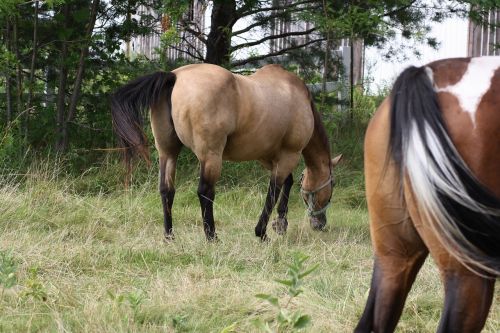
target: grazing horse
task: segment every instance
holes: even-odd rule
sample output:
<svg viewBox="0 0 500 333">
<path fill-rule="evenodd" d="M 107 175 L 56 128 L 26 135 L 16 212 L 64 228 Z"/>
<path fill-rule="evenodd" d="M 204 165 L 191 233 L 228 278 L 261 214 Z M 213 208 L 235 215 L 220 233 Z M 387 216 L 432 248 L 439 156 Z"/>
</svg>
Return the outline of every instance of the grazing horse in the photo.
<svg viewBox="0 0 500 333">
<path fill-rule="evenodd" d="M 208 240 L 216 239 L 213 212 L 215 185 L 220 176 L 223 160 L 240 161 L 257 160 L 272 172 L 266 201 L 255 230 L 256 236 L 266 240 L 266 229 L 269 217 L 282 191 L 278 209 L 278 218 L 272 225 L 279 234 L 285 232 L 288 224 L 286 219 L 289 193 L 293 182 L 292 172 L 303 154 L 306 166 L 302 182 L 302 194 L 310 212 L 312 228 L 322 229 L 326 223 L 325 210 L 330 201 L 334 184 L 332 170 L 341 156 L 331 159 L 327 134 L 307 88 L 299 78 L 277 65 L 268 65 L 249 76 L 236 75 L 221 67 L 208 64 L 194 64 L 181 67 L 171 72 L 158 72 L 139 78 L 119 89 L 112 97 L 112 115 L 114 128 L 127 155 L 126 161 L 136 152 L 148 159 L 147 143 L 143 131 L 143 114 L 146 108 L 150 108 L 151 125 L 160 160 L 159 187 L 163 206 L 165 237 L 170 240 L 173 236 L 171 210 L 175 193 L 174 182 L 177 159 L 182 147 L 186 146 L 194 152 L 201 165 L 198 192 L 205 234 Z"/>
<path fill-rule="evenodd" d="M 437 61 L 422 67 L 411 67 L 405 70 L 395 82 L 391 95 L 381 105 L 368 126 L 365 139 L 365 176 L 371 235 L 375 254 L 372 281 L 366 306 L 355 332 L 393 332 L 403 309 L 405 300 L 418 272 L 429 252 L 439 268 L 445 292 L 444 308 L 437 332 L 479 332 L 484 326 L 492 301 L 495 280 L 500 274 L 500 57 L 448 59 Z"/>
</svg>

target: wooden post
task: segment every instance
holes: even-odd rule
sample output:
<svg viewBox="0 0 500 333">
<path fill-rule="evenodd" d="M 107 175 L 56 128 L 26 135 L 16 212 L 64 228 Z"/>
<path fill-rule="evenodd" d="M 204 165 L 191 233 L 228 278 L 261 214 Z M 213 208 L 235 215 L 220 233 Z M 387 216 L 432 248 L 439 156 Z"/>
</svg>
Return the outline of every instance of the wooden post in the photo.
<svg viewBox="0 0 500 333">
<path fill-rule="evenodd" d="M 500 55 L 500 9 L 498 10 L 497 11 L 497 17 L 495 21 L 496 25 L 497 23 L 495 42 L 495 53 L 496 55 Z"/>
<path fill-rule="evenodd" d="M 495 37 L 495 30 L 492 25 L 495 24 L 496 18 L 496 14 L 494 11 L 490 11 L 489 16 L 489 23 L 488 28 L 487 26 L 489 32 L 488 45 L 488 54 L 486 55 L 494 55 L 495 53 L 495 46 L 496 42 Z"/>
<path fill-rule="evenodd" d="M 489 39 L 488 27 L 488 23 L 486 22 L 482 27 L 482 36 L 479 51 L 480 49 L 480 55 L 488 55 L 488 48 L 489 44 L 488 37 Z M 486 17 L 486 21 L 488 21 L 488 17 Z"/>
</svg>

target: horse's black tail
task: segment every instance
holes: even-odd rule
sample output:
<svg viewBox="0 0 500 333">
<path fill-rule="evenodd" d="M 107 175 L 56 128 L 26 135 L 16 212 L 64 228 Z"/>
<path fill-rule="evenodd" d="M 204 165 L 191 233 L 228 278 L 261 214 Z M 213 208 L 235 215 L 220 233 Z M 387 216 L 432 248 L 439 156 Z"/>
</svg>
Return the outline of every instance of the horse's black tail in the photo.
<svg viewBox="0 0 500 333">
<path fill-rule="evenodd" d="M 170 104 L 171 93 L 176 79 L 175 73 L 159 71 L 152 74 L 141 77 L 127 84 L 119 89 L 112 95 L 111 102 L 111 111 L 114 130 L 118 137 L 119 144 L 124 150 L 125 160 L 128 165 L 131 158 L 137 153 L 149 161 L 149 151 L 147 147 L 146 137 L 143 130 L 144 120 L 144 115 L 147 109 L 156 105 L 165 97 L 169 106 Z"/>
<path fill-rule="evenodd" d="M 437 95 L 433 86 L 431 69 L 427 67 L 410 67 L 401 74 L 396 81 L 391 94 L 390 135 L 389 149 L 392 157 L 400 168 L 401 178 L 406 174 L 410 181 L 413 193 L 418 204 L 421 215 L 430 220 L 436 234 L 446 248 L 461 262 L 476 273 L 500 276 L 500 199 L 496 197 L 483 185 L 477 180 L 458 153 L 449 136 L 439 105 Z"/>
</svg>

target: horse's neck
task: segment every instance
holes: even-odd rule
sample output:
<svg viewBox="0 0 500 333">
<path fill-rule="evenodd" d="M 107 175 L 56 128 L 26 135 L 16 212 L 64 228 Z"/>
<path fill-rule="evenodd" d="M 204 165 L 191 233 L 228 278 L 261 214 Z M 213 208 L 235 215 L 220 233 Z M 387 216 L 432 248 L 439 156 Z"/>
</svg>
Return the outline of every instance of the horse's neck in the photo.
<svg viewBox="0 0 500 333">
<path fill-rule="evenodd" d="M 302 152 L 308 173 L 319 182 L 323 181 L 330 173 L 330 159 L 331 157 L 328 142 L 319 132 L 321 130 L 325 131 L 323 128 L 320 129 L 316 126 L 312 137 L 307 145 Z"/>
</svg>

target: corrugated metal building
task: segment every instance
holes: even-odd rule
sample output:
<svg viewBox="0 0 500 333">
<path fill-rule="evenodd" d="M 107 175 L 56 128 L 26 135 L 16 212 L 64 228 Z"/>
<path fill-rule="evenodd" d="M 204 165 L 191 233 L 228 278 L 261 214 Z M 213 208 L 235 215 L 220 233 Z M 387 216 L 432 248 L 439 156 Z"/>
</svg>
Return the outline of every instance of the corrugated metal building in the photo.
<svg viewBox="0 0 500 333">
<path fill-rule="evenodd" d="M 169 29 L 173 23 L 168 16 L 158 14 L 149 7 L 144 6 L 140 6 L 139 11 L 152 16 L 157 16 L 157 24 L 156 33 L 148 35 L 134 37 L 130 42 L 130 46 L 126 48 L 131 50 L 132 54 L 145 56 L 149 59 L 154 59 L 159 57 L 157 50 L 161 45 L 160 37 L 162 33 Z M 172 45 L 164 50 L 167 59 L 173 60 L 195 58 L 188 55 L 191 54 L 199 56 L 204 54 L 204 44 L 194 36 L 186 32 L 181 28 L 178 29 L 182 35 L 182 42 Z M 205 13 L 206 7 L 203 1 L 197 0 L 193 0 L 190 5 L 185 15 L 188 22 L 192 22 L 202 29 L 205 27 Z"/>
<path fill-rule="evenodd" d="M 500 55 L 500 10 L 496 10 L 490 11 L 488 15 L 488 23 L 483 25 L 479 25 L 471 21 L 469 22 L 468 43 L 468 56 L 477 56 Z"/>
</svg>

